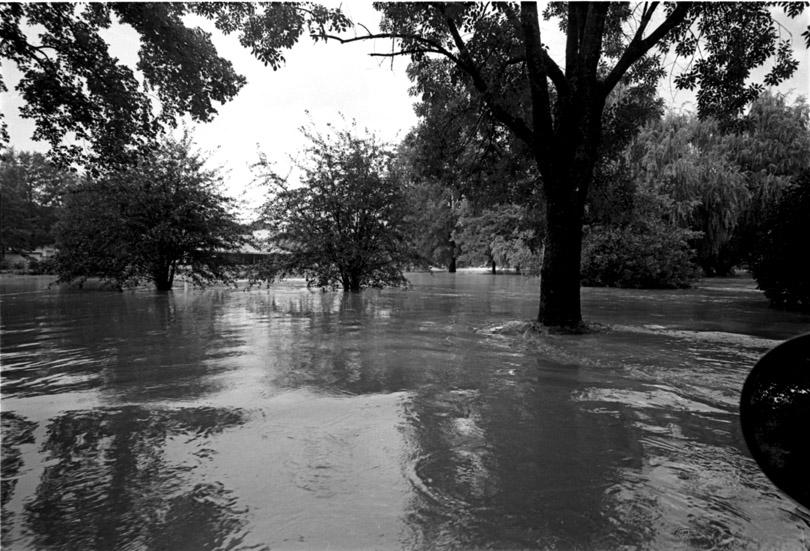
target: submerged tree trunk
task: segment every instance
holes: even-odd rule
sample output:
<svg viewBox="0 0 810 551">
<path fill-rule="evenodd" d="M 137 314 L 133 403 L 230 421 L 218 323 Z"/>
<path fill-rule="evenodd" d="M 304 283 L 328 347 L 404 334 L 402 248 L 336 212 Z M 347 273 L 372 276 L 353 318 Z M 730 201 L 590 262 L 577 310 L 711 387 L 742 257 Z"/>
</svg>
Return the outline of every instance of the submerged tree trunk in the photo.
<svg viewBox="0 0 810 551">
<path fill-rule="evenodd" d="M 344 291 L 353 292 L 361 292 L 361 277 L 359 273 L 352 271 L 351 272 L 343 274 L 342 278 L 342 286 Z"/>
<path fill-rule="evenodd" d="M 161 291 L 170 291 L 173 286 L 173 281 L 175 273 L 176 261 L 172 261 L 167 264 L 164 264 L 156 268 L 156 269 L 153 273 L 153 280 L 156 290 Z"/>
<path fill-rule="evenodd" d="M 573 201 L 549 197 L 546 206 L 547 225 L 543 260 L 541 270 L 541 280 L 540 303 L 538 319 L 543 325 L 554 326 L 578 327 L 582 321 L 580 295 L 580 277 L 582 234 L 582 208 Z"/>
<path fill-rule="evenodd" d="M 173 283 L 169 276 L 168 272 L 162 272 L 153 276 L 153 280 L 156 290 L 161 291 L 168 291 L 172 289 Z"/>
<path fill-rule="evenodd" d="M 541 286 L 538 319 L 543 325 L 577 328 L 582 325 L 580 290 L 581 259 L 585 200 L 593 178 L 594 169 L 597 161 L 601 127 L 602 104 L 597 100 L 595 86 L 585 86 L 579 91 L 577 99 L 565 106 L 558 107 L 557 118 L 560 122 L 555 138 L 554 154 L 550 163 L 538 155 L 538 166 L 543 176 L 543 185 L 546 202 L 546 231 L 543 260 L 541 270 Z"/>
</svg>

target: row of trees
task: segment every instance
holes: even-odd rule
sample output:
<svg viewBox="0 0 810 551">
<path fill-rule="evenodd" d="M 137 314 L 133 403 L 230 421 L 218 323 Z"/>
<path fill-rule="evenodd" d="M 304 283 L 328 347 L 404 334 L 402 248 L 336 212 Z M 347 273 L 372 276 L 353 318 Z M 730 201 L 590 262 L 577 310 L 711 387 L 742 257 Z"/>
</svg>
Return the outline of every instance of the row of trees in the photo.
<svg viewBox="0 0 810 551">
<path fill-rule="evenodd" d="M 465 189 L 458 181 L 441 179 L 443 167 L 431 169 L 430 164 L 444 157 L 415 156 L 413 151 L 448 137 L 425 134 L 424 127 L 416 128 L 395 151 L 354 126 L 327 136 L 308 130 L 309 146 L 299 167 L 302 185 L 295 186 L 274 172 L 267 158 L 257 164 L 268 187 L 268 201 L 252 224 L 237 224 L 233 202 L 218 192 L 218 172 L 207 169 L 188 138 L 167 142 L 130 168 L 82 178 L 60 170 L 38 155 L 8 152 L 3 159 L 0 183 L 4 199 L 3 244 L 15 238 L 18 249 L 56 241 L 60 250 L 55 267 L 64 281 L 99 275 L 120 285 L 152 280 L 159 289 L 170 289 L 176 274 L 183 273 L 197 284 L 234 281 L 235 267 L 226 253 L 252 241 L 250 231 L 260 228 L 269 232 L 267 261 L 251 267 L 250 278 L 266 281 L 293 275 L 305 277 L 309 285 L 357 290 L 405 283 L 402 270 L 441 264 L 454 272 L 457 262 L 473 265 L 505 265 L 536 274 L 541 264 L 544 221 L 531 218 L 534 211 L 512 201 L 509 187 L 520 190 L 522 166 L 508 166 L 509 154 L 501 152 L 499 165 L 488 165 L 488 184 Z M 803 309 L 807 302 L 806 282 L 795 259 L 801 258 L 807 176 L 810 172 L 810 110 L 802 97 L 790 104 L 783 96 L 764 94 L 736 125 L 724 128 L 715 120 L 648 110 L 648 121 L 625 140 L 626 145 L 600 164 L 600 178 L 587 207 L 582 271 L 584 284 L 648 288 L 688 286 L 699 274 L 727 276 L 734 267 L 749 266 L 773 303 Z M 471 174 L 481 166 L 478 160 L 454 158 L 453 169 Z"/>
<path fill-rule="evenodd" d="M 39 155 L 5 151 L 0 166 L 0 192 L 3 198 L 2 245 L 4 250 L 27 251 L 44 244 L 55 244 L 58 252 L 48 268 L 58 274 L 60 282 L 83 281 L 90 277 L 98 277 L 118 287 L 136 285 L 145 281 L 153 282 L 158 290 L 170 290 L 176 275 L 183 274 L 196 284 L 233 281 L 234 272 L 226 252 L 237 248 L 246 242 L 246 227 L 237 220 L 233 201 L 219 191 L 221 180 L 216 171 L 205 169 L 203 156 L 195 151 L 188 136 L 176 141 L 169 140 L 138 158 L 133 165 L 82 176 L 54 166 Z M 16 207 L 24 202 L 25 209 Z"/>
<path fill-rule="evenodd" d="M 182 17 L 191 13 L 210 18 L 223 33 L 239 33 L 240 42 L 262 61 L 276 69 L 301 35 L 343 42 L 384 39 L 394 42 L 389 55 L 410 57 L 409 73 L 423 101 L 423 116 L 467 112 L 453 131 L 467 140 L 458 142 L 461 161 L 470 155 L 492 160 L 507 159 L 517 177 L 491 181 L 516 208 L 528 210 L 535 224 L 535 238 L 543 241 L 539 320 L 546 325 L 578 326 L 582 321 L 579 294 L 582 244 L 591 192 L 614 167 L 603 161 L 636 127 L 616 115 L 623 110 L 642 119 L 653 105 L 640 101 L 663 75 L 663 57 L 668 53 L 699 60 L 687 64 L 675 80 L 678 87 L 697 91 L 699 117 L 714 117 L 724 125 L 733 122 L 764 87 L 748 79 L 753 68 L 772 62 L 763 84 L 776 85 L 794 73 L 797 66 L 788 40 L 782 38 L 773 7 L 762 3 L 553 3 L 543 11 L 542 18 L 557 21 L 566 38 L 564 63 L 554 62 L 544 42 L 536 3 L 511 4 L 397 3 L 375 5 L 382 15 L 379 32 L 347 35 L 350 22 L 338 11 L 311 4 L 94 4 L 83 6 L 52 4 L 11 4 L 0 6 L 0 57 L 17 64 L 24 76 L 17 87 L 26 101 L 22 114 L 36 120 L 36 138 L 48 140 L 63 158 L 84 160 L 93 167 L 132 163 L 149 150 L 157 134 L 184 112 L 205 121 L 216 113 L 211 102 L 224 102 L 235 95 L 244 81 L 216 52 L 207 34 L 185 26 Z M 130 25 L 141 35 L 140 64 L 146 88 L 142 90 L 132 71 L 110 55 L 100 34 L 114 20 Z M 485 207 L 472 197 L 491 183 L 487 167 L 459 181 L 447 198 L 452 211 L 463 191 L 474 217 L 484 216 Z M 783 3 L 779 10 L 794 18 L 804 11 L 804 3 Z M 86 151 L 62 139 L 71 132 L 91 146 Z M 43 28 L 39 43 L 31 41 L 25 26 Z M 490 244 L 490 257 L 504 248 Z M 448 249 L 454 259 L 457 243 Z M 803 36 L 810 45 L 810 29 Z M 428 182 L 436 172 L 425 173 Z"/>
</svg>

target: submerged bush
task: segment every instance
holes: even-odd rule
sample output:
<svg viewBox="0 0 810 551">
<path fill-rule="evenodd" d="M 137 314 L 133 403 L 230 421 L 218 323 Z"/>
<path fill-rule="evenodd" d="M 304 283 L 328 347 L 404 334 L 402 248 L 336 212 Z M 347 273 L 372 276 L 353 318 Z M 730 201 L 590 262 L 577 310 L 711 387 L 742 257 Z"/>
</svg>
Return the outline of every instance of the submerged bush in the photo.
<svg viewBox="0 0 810 551">
<path fill-rule="evenodd" d="M 593 226 L 587 231 L 583 244 L 581 277 L 583 285 L 631 288 L 687 288 L 699 276 L 699 269 L 696 264 L 694 251 L 689 247 L 688 241 L 694 237 L 695 232 L 659 223 L 631 225 L 621 227 L 603 226 Z"/>
<path fill-rule="evenodd" d="M 759 288 L 763 290 L 773 306 L 799 311 L 810 312 L 810 272 L 807 266 L 807 261 L 810 251 L 808 240 L 810 231 L 810 171 L 806 171 L 798 180 L 797 185 L 786 192 L 767 217 L 759 232 L 750 259 L 751 270 Z"/>
</svg>

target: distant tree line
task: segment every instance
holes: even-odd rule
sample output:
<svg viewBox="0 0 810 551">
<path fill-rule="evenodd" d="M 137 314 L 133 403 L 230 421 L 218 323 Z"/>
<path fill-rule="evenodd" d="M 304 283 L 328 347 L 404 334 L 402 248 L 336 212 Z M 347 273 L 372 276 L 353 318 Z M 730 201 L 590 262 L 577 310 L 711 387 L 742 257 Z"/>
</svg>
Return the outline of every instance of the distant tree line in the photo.
<svg viewBox="0 0 810 551">
<path fill-rule="evenodd" d="M 226 254 L 251 241 L 251 229 L 269 229 L 267 261 L 252 267 L 249 276 L 256 282 L 301 275 L 311 285 L 357 291 L 363 288 L 404 284 L 404 270 L 441 265 L 452 271 L 458 266 L 510 267 L 522 273 L 537 273 L 541 262 L 544 225 L 519 198 L 536 176 L 504 142 L 490 136 L 478 141 L 448 132 L 431 132 L 429 116 L 395 150 L 355 127 L 323 135 L 310 128 L 298 186 L 274 173 L 267 158 L 260 163 L 268 189 L 268 201 L 251 225 L 237 223 L 234 202 L 218 192 L 219 174 L 204 168 L 204 159 L 187 138 L 166 142 L 128 168 L 81 176 L 53 165 L 41 155 L 7 150 L 1 158 L 0 177 L 2 251 L 20 251 L 55 243 L 60 251 L 51 267 L 64 282 L 97 276 L 121 286 L 151 280 L 158 289 L 170 289 L 176 275 L 183 274 L 193 283 L 233 282 L 236 273 Z M 620 100 L 607 127 L 623 134 L 605 147 L 592 196 L 586 207 L 582 271 L 585 285 L 649 288 L 686 287 L 702 275 L 731 275 L 735 269 L 749 268 L 774 305 L 807 310 L 810 293 L 801 260 L 806 254 L 810 187 L 810 109 L 804 99 L 764 93 L 733 126 L 687 114 L 665 113 L 659 102 L 643 96 Z M 448 149 L 463 143 L 461 151 L 448 156 Z"/>
<path fill-rule="evenodd" d="M 699 276 L 729 276 L 737 269 L 750 269 L 774 304 L 807 309 L 806 278 L 800 269 L 805 232 L 799 230 L 806 217 L 799 214 L 810 165 L 810 109 L 802 96 L 791 101 L 783 95 L 763 93 L 733 125 L 714 119 L 665 111 L 653 89 L 619 90 L 603 124 L 610 139 L 603 145 L 591 195 L 585 206 L 582 277 L 584 285 L 647 288 L 673 288 L 690 286 Z M 410 177 L 415 181 L 424 232 L 419 239 L 420 251 L 434 264 L 455 269 L 457 259 L 462 264 L 512 267 L 526 273 L 539 269 L 546 221 L 532 217 L 525 200 L 520 201 L 522 183 L 540 177 L 522 163 L 522 155 L 509 149 L 509 142 L 488 136 L 473 136 L 435 131 L 461 119 L 463 111 L 447 118 L 445 110 L 435 115 L 424 107 L 424 118 L 406 140 L 405 159 L 421 154 L 410 161 Z M 496 163 L 487 157 L 493 147 L 500 147 Z M 450 250 L 455 251 L 453 262 L 448 261 Z M 529 200 L 543 202 L 542 195 Z"/>
<path fill-rule="evenodd" d="M 803 169 L 786 136 L 769 137 L 780 124 L 758 117 L 756 98 L 797 71 L 791 43 L 780 35 L 778 14 L 796 19 L 807 7 L 800 3 L 643 3 L 553 2 L 541 12 L 533 1 L 519 4 L 379 3 L 380 32 L 346 32 L 352 24 L 341 12 L 310 3 L 0 4 L 0 58 L 16 65 L 22 77 L 15 87 L 25 101 L 20 114 L 35 121 L 35 138 L 49 143 L 55 160 L 86 167 L 75 196 L 112 207 L 101 228 L 125 228 L 105 241 L 79 239 L 64 242 L 59 254 L 67 254 L 68 242 L 104 252 L 115 242 L 140 245 L 114 248 L 127 259 L 75 259 L 68 264 L 122 282 L 151 278 L 158 287 L 168 287 L 180 267 L 196 266 L 201 283 L 229 277 L 208 261 L 220 247 L 234 245 L 228 223 L 217 224 L 217 241 L 186 239 L 182 207 L 162 208 L 160 201 L 198 201 L 202 211 L 215 217 L 229 210 L 221 196 L 212 200 L 172 185 L 158 193 L 137 174 L 165 164 L 155 153 L 166 146 L 165 133 L 183 114 L 204 122 L 215 115 L 214 104 L 232 99 L 245 81 L 215 50 L 208 33 L 185 26 L 186 15 L 208 17 L 223 34 L 235 33 L 259 60 L 276 70 L 284 61 L 284 53 L 303 35 L 341 43 L 382 38 L 392 40 L 392 51 L 373 55 L 407 56 L 420 123 L 400 147 L 393 165 L 379 170 L 380 183 L 400 181 L 396 207 L 379 226 L 398 235 L 396 256 L 391 248 L 368 265 L 387 259 L 397 268 L 381 278 L 351 275 L 363 261 L 341 262 L 340 285 L 353 289 L 395 281 L 411 255 L 397 256 L 413 245 L 424 258 L 455 268 L 457 263 L 486 261 L 493 269 L 505 264 L 524 270 L 541 265 L 540 323 L 577 328 L 581 327 L 580 283 L 632 286 L 679 286 L 688 284 L 698 272 L 721 275 L 737 265 L 750 265 L 762 285 L 784 285 L 792 278 L 766 278 L 757 266 L 776 266 L 754 251 L 776 235 L 789 236 L 796 226 L 778 223 L 777 213 L 791 214 L 787 201 L 802 201 Z M 3 188 L 9 197 L 2 243 L 38 243 L 57 228 L 47 211 L 60 206 L 34 194 L 17 201 L 27 184 Z M 663 52 L 698 59 L 673 78 L 678 88 L 696 91 L 698 118 L 665 116 L 655 90 L 664 73 Z M 141 37 L 138 63 L 144 82 L 110 53 L 102 34 L 115 22 L 131 26 Z M 309 196 L 289 189 L 274 196 L 286 208 L 265 209 L 269 228 L 281 217 L 315 212 Z M 565 62 L 558 65 L 547 52 L 540 26 L 540 18 L 556 21 L 566 36 Z M 286 259 L 302 258 L 304 241 L 287 232 L 295 218 L 275 227 L 278 243 L 293 246 Z M 800 125 L 800 146 L 806 142 L 806 108 L 777 99 L 776 109 Z M 275 253 L 276 264 L 266 274 L 285 274 L 296 268 L 317 284 L 337 280 L 310 272 L 312 262 L 284 267 Z M 794 293 L 767 291 L 774 302 L 801 307 L 807 302 Z M 770 138 L 780 142 L 780 163 L 758 153 Z M 356 244 L 338 253 L 378 255 L 379 250 Z M 147 210 L 161 215 L 151 220 L 137 209 L 143 196 L 155 201 Z M 750 81 L 751 70 L 769 63 L 762 83 Z M 303 184 L 315 194 L 320 185 L 307 176 Z M 343 180 L 328 193 L 350 193 Z M 327 160 L 322 174 L 338 178 Z M 76 204 L 62 211 L 81 211 L 82 200 L 72 199 Z M 0 120 L 0 144 L 9 138 Z M 118 201 L 104 195 L 118 188 Z M 810 28 L 801 35 L 810 48 Z"/>
</svg>

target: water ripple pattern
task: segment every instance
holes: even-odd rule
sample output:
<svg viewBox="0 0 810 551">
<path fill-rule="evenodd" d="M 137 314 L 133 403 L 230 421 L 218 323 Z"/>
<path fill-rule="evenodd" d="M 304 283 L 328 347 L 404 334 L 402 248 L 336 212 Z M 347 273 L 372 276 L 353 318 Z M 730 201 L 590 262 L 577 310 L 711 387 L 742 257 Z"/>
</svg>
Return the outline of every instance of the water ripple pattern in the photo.
<svg viewBox="0 0 810 551">
<path fill-rule="evenodd" d="M 192 289 L 179 286 L 172 293 L 85 291 L 50 286 L 48 278 L 4 276 L 0 281 L 0 361 L 2 365 L 2 545 L 4 549 L 568 549 L 808 549 L 810 516 L 774 488 L 747 454 L 738 426 L 736 404 L 743 380 L 761 353 L 810 327 L 809 317 L 770 310 L 749 279 L 712 280 L 690 290 L 662 291 L 582 289 L 584 313 L 603 329 L 589 335 L 508 336 L 480 330 L 536 315 L 538 280 L 502 274 L 411 274 L 412 288 L 352 293 L 309 291 L 297 280 L 263 289 Z"/>
</svg>

